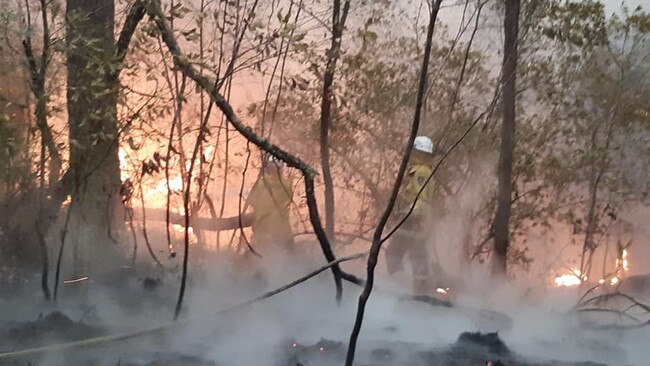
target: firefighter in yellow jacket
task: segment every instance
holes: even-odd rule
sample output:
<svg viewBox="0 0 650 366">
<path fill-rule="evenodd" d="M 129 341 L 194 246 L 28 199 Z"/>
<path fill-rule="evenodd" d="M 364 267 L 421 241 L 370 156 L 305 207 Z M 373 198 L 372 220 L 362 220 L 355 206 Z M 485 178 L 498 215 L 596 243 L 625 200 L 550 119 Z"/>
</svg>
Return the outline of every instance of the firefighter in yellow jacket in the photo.
<svg viewBox="0 0 650 366">
<path fill-rule="evenodd" d="M 413 152 L 410 157 L 409 164 L 392 217 L 394 223 L 398 223 L 408 213 L 421 189 L 422 191 L 410 216 L 394 234 L 386 249 L 387 270 L 392 274 L 404 269 L 403 261 L 406 254 L 411 264 L 413 273 L 413 289 L 416 294 L 427 294 L 431 289 L 431 283 L 427 242 L 430 236 L 433 185 L 431 181 L 425 187 L 425 183 L 432 172 L 434 146 L 430 138 L 423 136 L 418 136 L 414 142 Z"/>
<path fill-rule="evenodd" d="M 286 175 L 284 171 L 284 164 L 269 154 L 263 161 L 261 174 L 248 195 L 245 205 L 253 209 L 251 227 L 252 231 L 251 244 L 262 252 L 271 247 L 286 252 L 292 251 L 294 244 L 294 238 L 290 223 L 289 213 L 293 195 L 292 181 Z"/>
</svg>

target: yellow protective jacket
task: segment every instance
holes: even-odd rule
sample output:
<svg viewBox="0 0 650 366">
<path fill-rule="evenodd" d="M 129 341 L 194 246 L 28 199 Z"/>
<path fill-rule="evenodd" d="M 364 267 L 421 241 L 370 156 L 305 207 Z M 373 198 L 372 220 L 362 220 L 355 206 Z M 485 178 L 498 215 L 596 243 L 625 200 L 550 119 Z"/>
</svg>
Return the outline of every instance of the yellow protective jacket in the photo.
<svg viewBox="0 0 650 366">
<path fill-rule="evenodd" d="M 407 214 L 421 189 L 432 172 L 432 168 L 428 165 L 418 163 L 409 165 L 396 203 L 396 209 L 393 216 L 398 222 Z M 422 191 L 409 218 L 402 227 L 404 229 L 422 233 L 424 235 L 430 225 L 429 219 L 432 211 L 433 188 L 434 186 L 432 179 Z"/>
<path fill-rule="evenodd" d="M 253 243 L 262 245 L 275 244 L 284 245 L 293 243 L 293 235 L 290 223 L 289 214 L 290 205 L 292 201 L 293 189 L 290 179 L 284 178 L 277 174 L 262 174 L 257 180 L 247 198 L 247 205 L 253 208 L 253 220 L 251 225 L 253 233 L 252 239 Z"/>
</svg>

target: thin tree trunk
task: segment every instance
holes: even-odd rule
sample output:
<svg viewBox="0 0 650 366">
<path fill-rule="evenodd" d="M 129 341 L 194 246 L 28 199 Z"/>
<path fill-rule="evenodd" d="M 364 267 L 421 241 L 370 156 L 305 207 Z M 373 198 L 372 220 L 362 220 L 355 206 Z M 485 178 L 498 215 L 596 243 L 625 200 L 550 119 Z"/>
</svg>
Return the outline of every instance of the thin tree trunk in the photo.
<svg viewBox="0 0 650 366">
<path fill-rule="evenodd" d="M 43 292 L 45 300 L 49 301 L 51 297 L 50 292 L 48 281 L 49 273 L 49 268 L 48 253 L 45 236 L 42 230 L 40 217 L 35 224 L 35 228 L 36 232 L 39 242 L 41 250 L 41 262 L 42 266 L 41 279 L 41 288 Z M 42 207 L 41 209 L 41 215 L 42 213 Z"/>
<path fill-rule="evenodd" d="M 354 326 L 350 338 L 345 365 L 349 366 L 353 365 L 357 343 L 364 317 L 366 305 L 374 286 L 374 274 L 383 241 L 382 237 L 385 226 L 392 212 L 406 171 L 413 146 L 419 128 L 427 85 L 429 63 L 432 45 L 433 32 L 441 2 L 443 0 L 436 0 L 431 9 L 423 60 L 420 75 L 417 98 L 414 117 L 408 141 L 387 206 L 373 235 L 373 239 L 367 262 L 367 279 L 362 292 L 359 298 L 357 312 Z"/>
<path fill-rule="evenodd" d="M 513 183 L 512 179 L 513 161 L 515 142 L 515 114 L 516 80 L 517 50 L 518 26 L 520 6 L 520 0 L 506 0 L 505 8 L 504 29 L 505 38 L 503 63 L 501 76 L 502 92 L 502 110 L 503 115 L 501 133 L 501 148 L 498 166 L 498 182 L 497 205 L 494 222 L 494 252 L 492 266 L 493 273 L 497 275 L 505 275 L 507 271 L 507 257 L 509 242 L 509 226 L 511 211 Z"/>
<path fill-rule="evenodd" d="M 330 166 L 329 141 L 329 132 L 331 125 L 332 86 L 337 62 L 340 54 L 341 38 L 350 5 L 350 0 L 345 2 L 341 13 L 341 0 L 334 0 L 333 5 L 332 34 L 331 45 L 327 55 L 327 63 L 323 81 L 323 88 L 320 123 L 320 147 L 321 163 L 325 192 L 325 226 L 328 237 L 331 242 L 335 241 L 334 233 L 335 229 L 334 219 L 335 209 L 334 190 Z"/>
<path fill-rule="evenodd" d="M 36 124 L 41 134 L 42 142 L 47 148 L 50 155 L 49 172 L 49 185 L 51 186 L 58 183 L 60 176 L 61 164 L 61 158 L 51 129 L 47 121 L 47 112 L 46 73 L 49 65 L 50 55 L 50 45 L 51 41 L 47 13 L 47 5 L 45 0 L 40 0 L 41 12 L 41 17 L 43 29 L 43 43 L 41 55 L 40 65 L 37 64 L 33 50 L 30 34 L 31 30 L 27 32 L 26 38 L 22 42 L 29 68 L 31 83 L 31 89 L 36 101 L 36 107 L 35 112 L 36 120 Z M 29 10 L 29 4 L 26 3 L 27 22 L 31 28 L 31 16 Z"/>
</svg>

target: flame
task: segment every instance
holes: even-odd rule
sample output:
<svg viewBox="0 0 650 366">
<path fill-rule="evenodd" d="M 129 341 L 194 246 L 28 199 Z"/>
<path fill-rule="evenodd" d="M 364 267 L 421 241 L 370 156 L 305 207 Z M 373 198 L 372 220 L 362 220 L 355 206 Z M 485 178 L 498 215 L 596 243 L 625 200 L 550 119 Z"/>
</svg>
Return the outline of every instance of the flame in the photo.
<svg viewBox="0 0 650 366">
<path fill-rule="evenodd" d="M 554 279 L 555 286 L 560 287 L 571 287 L 580 285 L 583 282 L 588 280 L 587 276 L 582 276 L 580 270 L 574 268 L 570 274 L 566 274 L 558 276 Z"/>
<path fill-rule="evenodd" d="M 616 259 L 616 271 L 612 274 L 606 276 L 598 280 L 599 285 L 607 284 L 613 286 L 618 284 L 625 273 L 629 271 L 630 267 L 629 262 L 629 253 L 627 249 L 623 249 L 619 258 Z M 587 276 L 582 276 L 580 270 L 574 269 L 568 274 L 557 276 L 554 281 L 556 287 L 567 287 L 578 286 L 583 282 L 587 281 Z"/>
<path fill-rule="evenodd" d="M 214 146 L 211 145 L 207 147 L 204 152 L 204 160 L 208 161 L 209 160 L 211 159 L 213 155 L 215 150 Z"/>
<path fill-rule="evenodd" d="M 623 249 L 621 253 L 621 257 L 616 259 L 616 271 L 609 280 L 609 285 L 614 286 L 618 284 L 621 281 L 621 277 L 629 270 L 629 262 L 628 258 L 629 254 L 627 249 Z M 599 281 L 600 284 L 604 284 L 606 281 L 604 278 Z"/>
<path fill-rule="evenodd" d="M 181 192 L 183 188 L 183 178 L 179 175 L 169 179 L 169 187 L 167 184 L 167 180 L 164 178 L 159 181 L 154 188 L 149 191 L 145 196 L 149 197 L 156 194 L 162 194 L 167 195 L 168 188 L 173 192 Z"/>
<path fill-rule="evenodd" d="M 120 147 L 118 152 L 119 160 L 120 173 L 120 177 L 123 182 L 130 177 L 129 170 L 129 165 L 127 159 L 127 155 L 126 151 L 122 148 Z"/>
<path fill-rule="evenodd" d="M 178 233 L 184 233 L 185 229 L 185 228 L 183 225 L 173 224 L 173 229 Z M 188 232 L 190 235 L 194 234 L 194 231 L 192 227 L 190 225 L 188 228 Z"/>
<path fill-rule="evenodd" d="M 622 272 L 626 272 L 629 270 L 629 266 L 628 253 L 627 249 L 623 249 L 622 254 L 620 259 L 616 258 L 616 269 L 620 268 L 624 271 Z"/>
<path fill-rule="evenodd" d="M 447 295 L 448 293 L 449 288 L 438 288 L 437 287 L 436 292 L 443 295 Z"/>
</svg>

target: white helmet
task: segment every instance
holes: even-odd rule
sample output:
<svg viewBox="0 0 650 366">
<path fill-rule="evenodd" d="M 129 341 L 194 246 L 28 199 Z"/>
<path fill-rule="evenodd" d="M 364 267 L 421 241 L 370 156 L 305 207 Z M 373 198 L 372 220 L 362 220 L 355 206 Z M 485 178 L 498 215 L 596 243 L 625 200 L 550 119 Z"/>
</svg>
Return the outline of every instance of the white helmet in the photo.
<svg viewBox="0 0 650 366">
<path fill-rule="evenodd" d="M 434 149 L 434 145 L 432 141 L 429 137 L 425 136 L 417 136 L 414 141 L 414 148 L 415 150 L 430 154 L 433 154 Z"/>
</svg>

